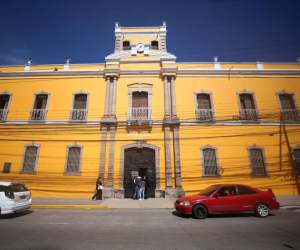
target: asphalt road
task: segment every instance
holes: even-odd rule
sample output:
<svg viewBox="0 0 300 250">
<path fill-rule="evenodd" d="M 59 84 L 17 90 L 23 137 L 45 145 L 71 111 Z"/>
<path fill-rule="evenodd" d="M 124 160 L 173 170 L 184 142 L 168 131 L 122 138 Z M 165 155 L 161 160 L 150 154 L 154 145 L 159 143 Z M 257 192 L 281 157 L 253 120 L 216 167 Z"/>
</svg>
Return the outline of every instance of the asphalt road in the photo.
<svg viewBox="0 0 300 250">
<path fill-rule="evenodd" d="M 172 209 L 111 209 L 107 210 L 85 209 L 34 209 L 15 215 L 5 215 L 0 218 L 0 249 L 45 250 L 63 250 L 68 249 L 72 250 L 115 249 L 144 249 L 215 249 L 219 250 L 226 249 L 230 250 L 253 249 L 268 249 L 277 250 L 300 249 L 300 213 L 292 210 L 282 209 L 275 211 L 267 218 L 258 218 L 251 214 L 213 215 L 203 221 L 179 214 Z"/>
</svg>

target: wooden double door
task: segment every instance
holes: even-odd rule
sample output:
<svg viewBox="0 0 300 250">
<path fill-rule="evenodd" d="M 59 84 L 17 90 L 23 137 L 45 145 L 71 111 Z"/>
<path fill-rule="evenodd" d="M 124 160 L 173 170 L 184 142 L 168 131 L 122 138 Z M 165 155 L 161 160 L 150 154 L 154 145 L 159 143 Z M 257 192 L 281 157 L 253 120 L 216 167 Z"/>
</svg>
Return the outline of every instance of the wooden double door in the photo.
<svg viewBox="0 0 300 250">
<path fill-rule="evenodd" d="M 124 198 L 133 198 L 135 190 L 135 185 L 134 180 L 136 180 L 138 176 L 142 177 L 146 183 L 145 198 L 154 198 L 155 196 L 156 181 L 155 178 L 155 151 L 151 149 L 145 148 L 140 149 L 136 148 L 132 148 L 125 150 L 124 169 Z"/>
</svg>

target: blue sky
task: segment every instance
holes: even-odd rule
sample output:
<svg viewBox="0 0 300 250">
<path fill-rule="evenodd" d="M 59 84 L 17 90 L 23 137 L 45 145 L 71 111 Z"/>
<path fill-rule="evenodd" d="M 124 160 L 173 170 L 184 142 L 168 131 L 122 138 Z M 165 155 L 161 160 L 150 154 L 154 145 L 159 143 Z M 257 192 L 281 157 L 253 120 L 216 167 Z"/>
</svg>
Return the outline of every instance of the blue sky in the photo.
<svg viewBox="0 0 300 250">
<path fill-rule="evenodd" d="M 66 55 L 71 59 L 71 63 L 80 62 L 89 63 L 104 62 L 104 58 L 114 51 L 114 24 L 117 20 L 122 27 L 151 26 L 160 26 L 163 20 L 167 22 L 167 50 L 177 56 L 177 61 L 190 62 L 194 61 L 205 62 L 212 62 L 212 57 L 218 55 L 221 62 L 254 62 L 258 61 L 273 62 L 296 62 L 296 58 L 300 55 L 300 29 L 299 18 L 300 0 L 211 0 L 159 1 L 155 0 L 147 1 L 138 0 L 132 1 L 68 0 L 61 1 L 57 0 L 50 1 L 46 0 L 12 0 L 1 2 L 0 15 L 1 30 L 0 45 L 0 65 L 18 65 L 26 63 L 27 58 L 31 57 L 34 64 L 41 64 L 64 63 Z"/>
</svg>

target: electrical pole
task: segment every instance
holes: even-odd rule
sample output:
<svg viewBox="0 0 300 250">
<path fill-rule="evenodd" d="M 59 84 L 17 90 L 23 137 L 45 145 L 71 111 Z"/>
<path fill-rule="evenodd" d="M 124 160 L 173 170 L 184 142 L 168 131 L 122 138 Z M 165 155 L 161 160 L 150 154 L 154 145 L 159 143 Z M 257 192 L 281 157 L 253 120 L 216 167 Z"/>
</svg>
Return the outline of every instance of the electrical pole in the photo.
<svg viewBox="0 0 300 250">
<path fill-rule="evenodd" d="M 292 154 L 290 145 L 288 137 L 285 126 L 285 122 L 281 119 L 283 127 L 283 129 L 285 137 L 287 144 L 288 149 L 291 161 L 292 168 L 292 172 L 295 178 L 295 183 L 297 188 L 298 194 L 299 196 L 300 194 L 300 190 L 298 174 L 296 170 L 295 163 L 293 159 L 293 155 Z"/>
</svg>

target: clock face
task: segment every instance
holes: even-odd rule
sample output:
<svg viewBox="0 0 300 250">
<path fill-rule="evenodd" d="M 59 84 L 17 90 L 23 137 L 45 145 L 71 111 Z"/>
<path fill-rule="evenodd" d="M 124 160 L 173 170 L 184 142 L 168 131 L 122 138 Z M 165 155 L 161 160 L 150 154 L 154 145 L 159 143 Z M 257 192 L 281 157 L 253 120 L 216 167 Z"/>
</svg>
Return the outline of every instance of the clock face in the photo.
<svg viewBox="0 0 300 250">
<path fill-rule="evenodd" d="M 143 52 L 145 48 L 145 45 L 142 43 L 138 43 L 136 46 L 137 51 L 139 52 Z"/>
</svg>

